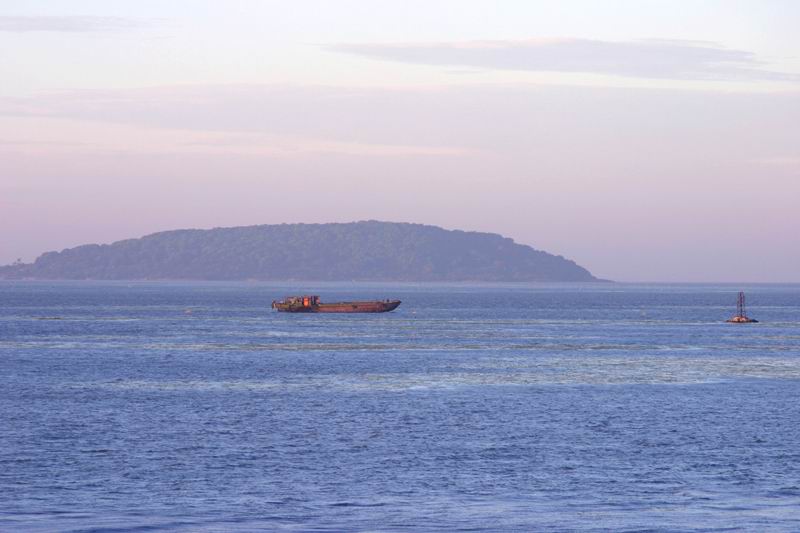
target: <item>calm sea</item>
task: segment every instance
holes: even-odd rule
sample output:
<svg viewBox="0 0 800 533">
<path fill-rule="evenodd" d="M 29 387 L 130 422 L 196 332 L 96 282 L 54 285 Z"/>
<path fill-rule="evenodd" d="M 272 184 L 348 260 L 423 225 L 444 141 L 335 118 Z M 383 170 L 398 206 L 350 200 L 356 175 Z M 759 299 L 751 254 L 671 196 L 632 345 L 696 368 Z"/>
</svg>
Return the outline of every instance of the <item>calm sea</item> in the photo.
<svg viewBox="0 0 800 533">
<path fill-rule="evenodd" d="M 9 531 L 554 531 L 800 531 L 800 285 L 506 285 L 143 283 L 30 283 L 0 282 L 0 530 Z M 404 303 L 394 313 L 371 315 L 292 315 L 272 312 L 270 301 L 295 292 L 320 294 L 324 300 L 400 298 Z M 750 312 L 761 324 L 727 325 L 740 287 L 747 291 Z"/>
</svg>

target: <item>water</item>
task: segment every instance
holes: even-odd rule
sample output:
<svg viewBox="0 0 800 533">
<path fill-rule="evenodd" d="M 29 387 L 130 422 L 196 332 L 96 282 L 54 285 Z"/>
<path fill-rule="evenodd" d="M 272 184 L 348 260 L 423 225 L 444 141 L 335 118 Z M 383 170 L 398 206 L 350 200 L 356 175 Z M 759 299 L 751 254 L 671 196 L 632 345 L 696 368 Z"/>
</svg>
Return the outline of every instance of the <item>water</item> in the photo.
<svg viewBox="0 0 800 533">
<path fill-rule="evenodd" d="M 331 284 L 302 288 L 328 299 L 398 297 L 404 302 L 395 313 L 375 315 L 291 315 L 271 312 L 269 301 L 299 290 L 287 284 L 49 283 L 0 283 L 0 531 L 256 531 L 799 531 L 800 520 L 800 285 L 746 286 L 751 315 L 763 322 L 750 325 L 724 324 L 734 310 L 737 287 L 690 285 L 409 285 Z"/>
</svg>

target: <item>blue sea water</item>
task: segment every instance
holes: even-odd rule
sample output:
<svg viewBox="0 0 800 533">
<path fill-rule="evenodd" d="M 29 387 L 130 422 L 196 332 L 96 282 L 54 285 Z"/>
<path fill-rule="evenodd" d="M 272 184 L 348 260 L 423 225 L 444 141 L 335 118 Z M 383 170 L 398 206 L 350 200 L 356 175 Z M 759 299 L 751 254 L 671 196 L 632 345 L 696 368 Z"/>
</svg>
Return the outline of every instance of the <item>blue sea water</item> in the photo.
<svg viewBox="0 0 800 533">
<path fill-rule="evenodd" d="M 759 324 L 735 325 L 723 323 L 734 312 L 737 287 L 722 285 L 494 285 L 179 283 L 0 282 L 0 530 L 5 531 L 547 531 L 800 531 L 800 285 L 758 285 L 743 287 Z M 398 297 L 404 303 L 394 313 L 369 315 L 305 315 L 274 313 L 268 306 L 273 299 L 295 292 L 320 294 L 324 300 Z"/>
</svg>

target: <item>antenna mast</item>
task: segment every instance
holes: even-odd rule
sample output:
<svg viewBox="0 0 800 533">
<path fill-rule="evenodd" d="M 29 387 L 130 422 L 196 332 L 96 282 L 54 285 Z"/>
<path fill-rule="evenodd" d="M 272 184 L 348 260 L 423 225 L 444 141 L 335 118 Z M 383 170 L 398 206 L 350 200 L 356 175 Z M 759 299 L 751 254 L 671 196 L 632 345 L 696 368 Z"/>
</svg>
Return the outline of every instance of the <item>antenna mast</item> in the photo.
<svg viewBox="0 0 800 533">
<path fill-rule="evenodd" d="M 739 292 L 737 302 L 737 312 L 735 316 L 727 320 L 727 322 L 732 323 L 753 323 L 758 322 L 757 320 L 747 317 L 746 313 L 745 304 L 745 297 L 744 292 Z"/>
</svg>

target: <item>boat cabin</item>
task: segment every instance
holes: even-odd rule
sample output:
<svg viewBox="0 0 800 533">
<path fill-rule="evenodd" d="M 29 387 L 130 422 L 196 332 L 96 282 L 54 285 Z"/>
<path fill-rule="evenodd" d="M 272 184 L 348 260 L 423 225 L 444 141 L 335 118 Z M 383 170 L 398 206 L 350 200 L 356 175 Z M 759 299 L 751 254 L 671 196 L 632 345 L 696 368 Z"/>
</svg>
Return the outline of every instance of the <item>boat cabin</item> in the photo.
<svg viewBox="0 0 800 533">
<path fill-rule="evenodd" d="M 284 298 L 281 302 L 273 302 L 273 308 L 278 305 L 293 308 L 306 308 L 310 309 L 319 305 L 319 296 L 315 295 L 305 295 L 301 296 L 292 296 Z"/>
</svg>

